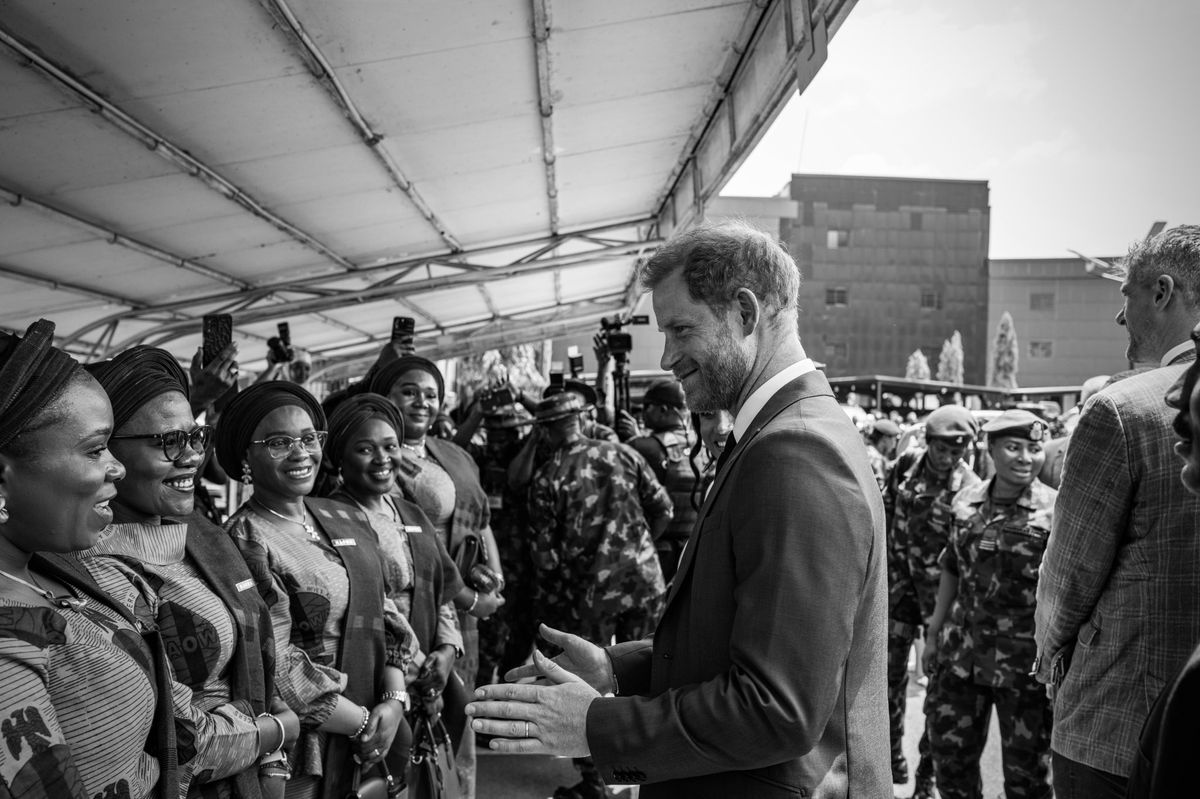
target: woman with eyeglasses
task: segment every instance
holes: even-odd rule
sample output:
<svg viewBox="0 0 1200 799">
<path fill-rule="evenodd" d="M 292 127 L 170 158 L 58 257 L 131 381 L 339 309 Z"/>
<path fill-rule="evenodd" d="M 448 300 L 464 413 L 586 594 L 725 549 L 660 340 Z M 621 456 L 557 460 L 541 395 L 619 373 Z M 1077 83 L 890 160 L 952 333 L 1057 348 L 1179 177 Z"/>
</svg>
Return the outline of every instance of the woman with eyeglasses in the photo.
<svg viewBox="0 0 1200 799">
<path fill-rule="evenodd" d="M 158 348 L 140 345 L 106 361 L 85 367 L 105 390 L 113 407 L 114 429 L 109 448 L 127 470 L 111 503 L 113 521 L 100 542 L 78 556 L 98 585 L 133 609 L 147 583 L 157 600 L 156 618 L 176 680 L 191 688 L 194 711 L 176 720 L 176 735 L 196 742 L 179 750 L 179 767 L 190 797 L 238 797 L 281 796 L 288 771 L 283 745 L 292 746 L 300 730 L 297 716 L 279 701 L 272 714 L 274 647 L 270 615 L 237 548 L 225 533 L 194 510 L 194 487 L 212 428 L 194 424 L 186 375 L 171 354 Z"/>
<path fill-rule="evenodd" d="M 348 793 L 358 759 L 364 778 L 394 745 L 404 753 L 412 736 L 403 717 L 409 703 L 405 677 L 416 650 L 416 635 L 387 595 L 389 583 L 374 534 L 364 513 L 336 501 L 309 497 L 322 459 L 326 419 L 319 403 L 307 390 L 289 382 L 271 381 L 253 385 L 236 396 L 225 408 L 216 433 L 216 453 L 224 470 L 253 487 L 253 496 L 224 524 L 253 575 L 257 591 L 269 607 L 276 647 L 275 692 L 300 717 L 301 735 L 292 757 L 293 777 L 287 785 L 287 797 L 341 799 Z"/>
<path fill-rule="evenodd" d="M 112 518 L 117 483 L 126 471 L 106 448 L 114 419 L 104 392 L 73 358 L 53 346 L 54 324 L 40 319 L 21 337 L 0 334 L 0 720 L 0 795 L 39 799 L 88 799 L 99 796 L 175 799 L 180 795 L 172 727 L 171 686 L 160 640 L 147 615 L 134 614 L 103 592 L 75 562 L 59 556 L 93 547 Z"/>
<path fill-rule="evenodd" d="M 465 655 L 454 664 L 469 694 L 474 691 L 478 662 L 478 619 L 486 618 L 504 603 L 502 571 L 498 551 L 490 525 L 490 508 L 475 462 L 466 451 L 451 442 L 428 435 L 445 397 L 444 378 L 434 362 L 412 354 L 381 362 L 390 353 L 388 349 L 363 382 L 369 392 L 387 397 L 398 409 L 404 423 L 401 459 L 396 477 L 398 488 L 427 514 L 457 562 L 463 546 L 478 545 L 485 564 L 500 580 L 490 591 L 480 586 L 468 586 L 455 600 L 464 639 Z M 465 799 L 474 798 L 475 752 L 474 733 L 467 728 L 456 751 L 456 763 Z M 470 584 L 470 574 L 462 575 Z"/>
</svg>

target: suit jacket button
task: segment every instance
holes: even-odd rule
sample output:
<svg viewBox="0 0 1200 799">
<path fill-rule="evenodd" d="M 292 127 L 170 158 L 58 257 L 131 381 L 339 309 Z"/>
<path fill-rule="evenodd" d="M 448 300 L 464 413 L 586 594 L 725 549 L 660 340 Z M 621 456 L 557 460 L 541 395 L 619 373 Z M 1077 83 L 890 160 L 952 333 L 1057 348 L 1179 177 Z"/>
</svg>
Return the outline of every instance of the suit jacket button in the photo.
<svg viewBox="0 0 1200 799">
<path fill-rule="evenodd" d="M 665 659 L 672 659 L 673 655 L 669 653 L 663 653 L 662 657 Z"/>
</svg>

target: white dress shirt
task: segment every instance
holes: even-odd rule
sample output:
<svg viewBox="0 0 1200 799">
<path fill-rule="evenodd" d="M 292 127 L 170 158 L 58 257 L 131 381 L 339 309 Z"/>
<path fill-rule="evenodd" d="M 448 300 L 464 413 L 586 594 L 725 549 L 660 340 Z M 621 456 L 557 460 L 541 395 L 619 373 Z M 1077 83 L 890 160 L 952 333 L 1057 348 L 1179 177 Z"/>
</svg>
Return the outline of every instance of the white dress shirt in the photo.
<svg viewBox="0 0 1200 799">
<path fill-rule="evenodd" d="M 763 384 L 750 395 L 736 415 L 733 430 L 734 437 L 739 441 L 744 437 L 752 421 L 778 391 L 795 379 L 815 370 L 815 365 L 811 359 L 805 358 L 785 368 Z"/>
<path fill-rule="evenodd" d="M 1160 366 L 1165 367 L 1169 365 L 1180 355 L 1193 349 L 1195 345 L 1190 339 L 1177 345 L 1169 350 L 1161 359 Z"/>
</svg>

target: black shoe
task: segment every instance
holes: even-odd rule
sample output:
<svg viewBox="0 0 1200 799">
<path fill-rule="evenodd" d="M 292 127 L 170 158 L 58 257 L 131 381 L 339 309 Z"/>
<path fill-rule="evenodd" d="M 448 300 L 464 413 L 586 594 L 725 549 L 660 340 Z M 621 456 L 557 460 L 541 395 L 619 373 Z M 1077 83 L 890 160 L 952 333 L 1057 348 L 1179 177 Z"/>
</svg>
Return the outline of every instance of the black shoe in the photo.
<svg viewBox="0 0 1200 799">
<path fill-rule="evenodd" d="M 912 797 L 912 799 L 935 799 L 934 781 L 931 774 L 930 776 L 918 777 L 916 783 Z"/>
<path fill-rule="evenodd" d="M 908 780 L 908 767 L 906 759 L 902 755 L 892 760 L 892 775 L 894 784 L 905 784 Z"/>
</svg>

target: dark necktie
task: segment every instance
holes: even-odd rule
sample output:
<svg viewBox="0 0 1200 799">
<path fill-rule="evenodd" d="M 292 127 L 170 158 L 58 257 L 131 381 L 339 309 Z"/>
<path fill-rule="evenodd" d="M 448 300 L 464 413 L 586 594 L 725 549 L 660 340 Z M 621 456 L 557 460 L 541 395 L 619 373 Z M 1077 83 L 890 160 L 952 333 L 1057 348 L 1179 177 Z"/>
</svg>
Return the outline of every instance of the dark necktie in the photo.
<svg viewBox="0 0 1200 799">
<path fill-rule="evenodd" d="M 727 439 L 724 447 L 717 461 L 716 468 L 716 473 L 719 473 L 724 464 L 737 443 L 736 437 L 731 432 Z"/>
</svg>

